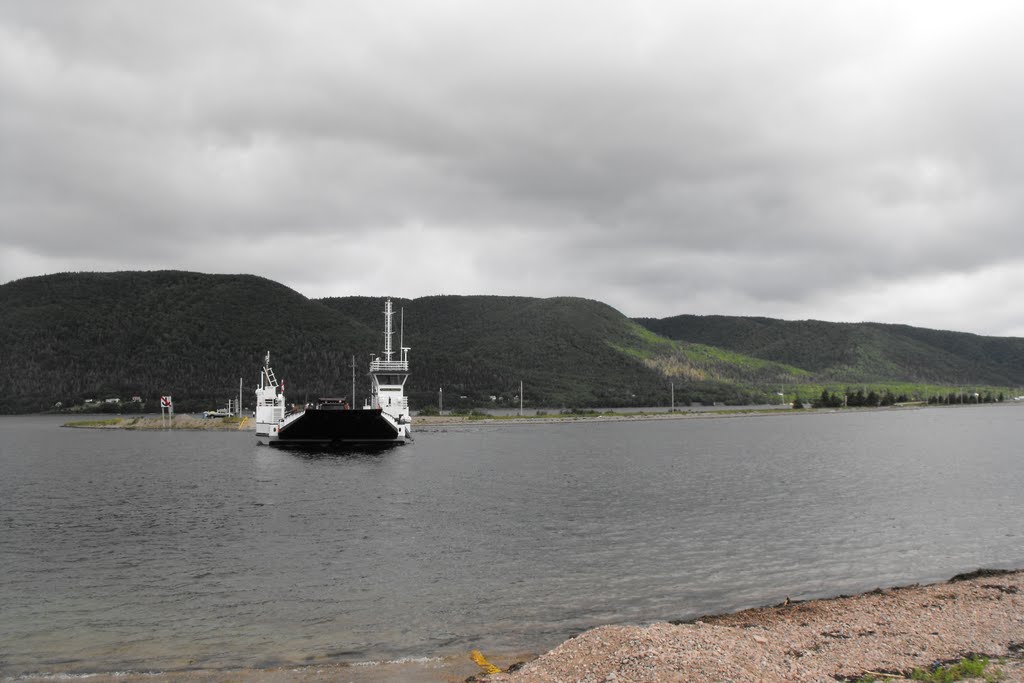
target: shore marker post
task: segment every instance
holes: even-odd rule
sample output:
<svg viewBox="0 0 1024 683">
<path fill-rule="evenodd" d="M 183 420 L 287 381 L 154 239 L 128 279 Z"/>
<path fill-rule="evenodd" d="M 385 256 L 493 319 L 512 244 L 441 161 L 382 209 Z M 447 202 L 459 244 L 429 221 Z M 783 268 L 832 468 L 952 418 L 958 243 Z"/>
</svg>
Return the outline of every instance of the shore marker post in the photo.
<svg viewBox="0 0 1024 683">
<path fill-rule="evenodd" d="M 168 417 L 167 426 L 171 427 L 173 423 L 173 403 L 171 395 L 160 396 L 161 414 L 161 422 L 163 426 L 165 412 Z"/>
</svg>

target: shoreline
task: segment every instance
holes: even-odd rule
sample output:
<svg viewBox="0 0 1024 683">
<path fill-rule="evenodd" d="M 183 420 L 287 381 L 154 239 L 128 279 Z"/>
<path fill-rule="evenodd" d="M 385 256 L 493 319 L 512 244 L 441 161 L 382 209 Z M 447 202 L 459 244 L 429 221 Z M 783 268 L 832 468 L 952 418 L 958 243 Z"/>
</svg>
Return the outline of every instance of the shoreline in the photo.
<svg viewBox="0 0 1024 683">
<path fill-rule="evenodd" d="M 207 418 L 195 417 L 189 414 L 175 415 L 169 423 L 163 418 L 143 416 L 131 417 L 120 416 L 110 417 L 98 417 L 91 419 L 64 422 L 61 427 L 75 429 L 105 429 L 139 431 L 255 431 L 255 420 L 249 417 L 239 419 Z"/>
<path fill-rule="evenodd" d="M 413 416 L 413 427 L 483 426 L 557 424 L 681 420 L 709 418 L 714 419 L 791 415 L 852 414 L 870 412 L 918 410 L 945 406 L 907 405 L 903 406 L 859 408 L 806 408 L 797 410 L 781 407 L 740 407 L 715 410 L 697 410 L 677 409 L 673 412 L 667 409 L 662 412 L 615 412 L 612 408 L 604 412 L 569 414 L 558 413 L 542 415 L 437 415 Z M 61 427 L 80 429 L 116 429 L 146 431 L 176 430 L 207 431 L 255 431 L 255 420 L 250 417 L 227 420 L 220 418 L 202 418 L 187 414 L 175 415 L 171 428 L 159 417 L 144 416 L 132 417 L 119 416 L 67 421 Z"/>
<path fill-rule="evenodd" d="M 262 683 L 341 681 L 372 683 L 399 680 L 414 683 L 456 683 L 466 681 L 502 683 L 562 683 L 588 681 L 609 683 L 746 681 L 777 682 L 904 680 L 916 668 L 926 669 L 974 655 L 992 658 L 986 671 L 1004 681 L 1024 681 L 1024 569 L 994 569 L 961 574 L 939 583 L 878 588 L 860 594 L 791 602 L 687 620 L 639 625 L 606 625 L 589 629 L 542 654 L 485 653 L 486 659 L 502 671 L 487 674 L 484 664 L 475 663 L 471 654 L 402 658 L 395 661 L 332 663 L 241 669 L 82 673 L 37 673 L 5 676 L 3 680 L 37 681 L 80 678 L 100 683 L 182 682 L 215 683 L 244 680 Z"/>
<path fill-rule="evenodd" d="M 977 570 L 936 584 L 901 586 L 858 594 L 782 604 L 681 622 L 665 622 L 644 626 L 601 626 L 567 641 L 511 673 L 501 673 L 478 680 L 511 683 L 574 680 L 658 683 L 672 681 L 830 681 L 901 680 L 910 678 L 915 669 L 929 670 L 937 664 L 948 664 L 973 655 L 993 658 L 987 671 L 1007 681 L 1024 681 L 1024 570 Z"/>
</svg>

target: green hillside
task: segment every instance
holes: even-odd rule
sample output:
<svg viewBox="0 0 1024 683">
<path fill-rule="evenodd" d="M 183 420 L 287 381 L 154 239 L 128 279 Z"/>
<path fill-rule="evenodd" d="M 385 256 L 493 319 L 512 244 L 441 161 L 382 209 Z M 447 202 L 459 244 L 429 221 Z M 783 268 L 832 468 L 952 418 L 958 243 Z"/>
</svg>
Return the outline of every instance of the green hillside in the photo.
<svg viewBox="0 0 1024 683">
<path fill-rule="evenodd" d="M 346 392 L 349 357 L 375 343 L 375 332 L 275 282 L 251 275 L 210 275 L 173 271 L 152 272 L 68 273 L 23 279 L 0 286 L 0 347 L 5 351 L 0 370 L 0 412 L 48 409 L 58 400 L 67 405 L 91 398 L 144 396 L 153 411 L 157 395 L 172 394 L 181 411 L 219 405 L 238 392 L 239 377 L 243 379 L 248 402 L 266 351 L 272 349 L 275 366 L 289 368 L 279 375 L 298 390 L 312 394 Z"/>
<path fill-rule="evenodd" d="M 446 409 L 518 405 L 519 382 L 523 382 L 526 406 L 564 408 L 668 404 L 670 381 L 679 405 L 688 401 L 775 402 L 779 385 L 807 397 L 840 384 L 930 385 L 929 391 L 962 385 L 1003 387 L 1024 385 L 1024 341 L 891 325 L 834 323 L 690 315 L 634 321 L 601 302 L 566 297 L 433 296 L 393 302 L 404 318 L 403 339 L 397 339 L 401 320 L 396 316 L 394 346 L 411 346 L 411 374 L 407 388 L 414 409 L 435 406 L 442 386 Z M 357 403 L 369 392 L 365 372 L 371 355 L 382 351 L 383 298 L 345 297 L 312 300 L 278 283 L 253 275 L 212 275 L 175 271 L 64 274 L 23 279 L 0 286 L 0 413 L 35 411 L 113 397 L 143 396 L 152 412 L 159 394 L 173 394 L 178 412 L 214 407 L 237 395 L 239 378 L 244 382 L 243 398 L 249 405 L 266 350 L 292 402 L 350 394 L 352 356 L 357 364 Z"/>
<path fill-rule="evenodd" d="M 528 403 L 547 406 L 607 406 L 667 404 L 670 378 L 688 382 L 688 396 L 695 399 L 741 401 L 755 399 L 735 382 L 752 374 L 736 364 L 739 355 L 727 360 L 706 351 L 694 352 L 688 347 L 654 335 L 604 303 L 576 298 L 536 298 L 487 296 L 433 296 L 411 300 L 393 300 L 396 309 L 404 309 L 404 345 L 411 347 L 410 393 L 415 403 L 436 405 L 438 389 L 444 386 L 447 407 L 501 404 L 515 405 L 521 380 Z M 324 304 L 362 323 L 382 327 L 383 299 L 350 297 L 321 299 Z M 778 375 L 789 376 L 790 369 L 749 358 L 750 363 L 766 369 L 775 382 Z"/>
<path fill-rule="evenodd" d="M 370 354 L 382 351 L 383 299 L 360 297 L 311 300 L 279 284 L 252 275 L 211 275 L 173 271 L 154 272 L 68 273 L 24 279 L 0 286 L 0 343 L 6 354 L 0 369 L 0 412 L 17 412 L 80 404 L 86 399 L 144 397 L 153 411 L 157 395 L 172 394 L 179 412 L 211 407 L 237 395 L 239 377 L 244 383 L 243 400 L 250 401 L 264 353 L 270 349 L 278 378 L 285 380 L 289 399 L 297 403 L 323 395 L 349 395 L 352 355 L 357 362 L 357 402 L 367 391 L 365 372 Z M 393 301 L 405 317 L 405 345 L 412 347 L 409 392 L 413 406 L 436 405 L 438 389 L 444 386 L 447 408 L 518 404 L 519 381 L 524 382 L 527 406 L 574 407 L 667 404 L 669 380 L 676 380 L 678 399 L 742 402 L 765 398 L 747 387 L 747 380 L 789 378 L 794 369 L 695 345 L 679 344 L 654 335 L 605 304 L 581 299 L 443 296 Z"/>
<path fill-rule="evenodd" d="M 979 336 L 972 334 L 875 323 L 836 323 L 817 321 L 787 321 L 767 318 L 747 317 L 681 315 L 663 319 L 637 319 L 638 323 L 655 333 L 677 340 L 708 345 L 767 360 L 796 365 L 808 371 L 820 382 L 905 382 L 938 384 L 950 386 L 969 385 L 1017 386 L 1024 384 L 1024 339 Z"/>
</svg>

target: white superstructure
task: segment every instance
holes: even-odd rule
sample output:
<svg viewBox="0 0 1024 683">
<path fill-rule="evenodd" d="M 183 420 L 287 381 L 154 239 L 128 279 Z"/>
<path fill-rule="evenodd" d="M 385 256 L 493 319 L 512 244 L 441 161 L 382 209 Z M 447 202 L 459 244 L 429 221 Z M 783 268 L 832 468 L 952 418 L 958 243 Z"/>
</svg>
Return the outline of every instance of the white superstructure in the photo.
<svg viewBox="0 0 1024 683">
<path fill-rule="evenodd" d="M 283 389 L 279 384 L 270 365 L 270 354 L 268 350 L 262 371 L 260 381 L 260 385 L 256 390 L 256 436 L 276 437 L 276 435 L 280 424 L 285 416 L 285 397 Z"/>
<path fill-rule="evenodd" d="M 399 359 L 394 359 L 393 342 L 393 319 L 394 313 L 391 300 L 387 298 L 385 305 L 384 349 L 381 357 L 374 357 L 370 364 L 370 374 L 372 383 L 370 401 L 364 408 L 369 409 L 380 409 L 384 417 L 394 424 L 401 440 L 411 437 L 411 420 L 409 416 L 408 399 L 404 393 L 404 387 L 409 375 L 408 354 L 410 348 L 402 345 L 404 340 L 400 339 L 399 350 Z"/>
</svg>

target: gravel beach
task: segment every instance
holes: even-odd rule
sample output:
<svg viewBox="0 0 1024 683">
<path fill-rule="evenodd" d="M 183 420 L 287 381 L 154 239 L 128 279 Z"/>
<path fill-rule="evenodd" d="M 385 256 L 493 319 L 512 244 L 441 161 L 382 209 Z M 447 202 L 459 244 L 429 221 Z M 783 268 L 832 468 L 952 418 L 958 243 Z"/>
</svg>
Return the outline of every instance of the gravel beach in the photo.
<svg viewBox="0 0 1024 683">
<path fill-rule="evenodd" d="M 997 681 L 1024 681 L 1024 572 L 984 570 L 938 584 L 877 590 L 866 594 L 752 609 L 682 624 L 660 623 L 644 626 L 604 626 L 589 630 L 531 661 L 510 666 L 517 658 L 507 654 L 489 657 L 495 665 L 515 670 L 487 675 L 467 655 L 360 666 L 333 664 L 267 669 L 100 674 L 88 675 L 91 683 L 131 683 L 177 681 L 193 683 L 327 681 L 360 683 L 407 682 L 568 683 L 757 682 L 761 683 L 853 681 L 872 674 L 879 680 L 898 680 L 916 667 L 926 668 L 976 653 L 993 658 L 986 671 Z M 53 680 L 54 676 L 27 676 L 16 680 Z"/>
<path fill-rule="evenodd" d="M 981 572 L 941 584 L 881 590 L 861 595 L 754 609 L 684 624 L 661 623 L 643 627 L 607 626 L 590 630 L 566 642 L 513 672 L 486 676 L 486 681 L 514 683 L 608 682 L 817 681 L 854 680 L 870 672 L 896 675 L 974 653 L 1007 659 L 989 666 L 1003 672 L 1002 680 L 1024 681 L 1021 658 L 1024 647 L 1024 572 Z"/>
</svg>

